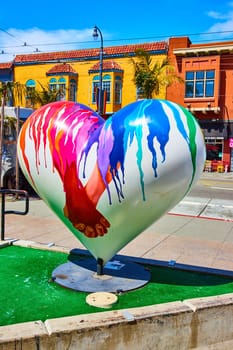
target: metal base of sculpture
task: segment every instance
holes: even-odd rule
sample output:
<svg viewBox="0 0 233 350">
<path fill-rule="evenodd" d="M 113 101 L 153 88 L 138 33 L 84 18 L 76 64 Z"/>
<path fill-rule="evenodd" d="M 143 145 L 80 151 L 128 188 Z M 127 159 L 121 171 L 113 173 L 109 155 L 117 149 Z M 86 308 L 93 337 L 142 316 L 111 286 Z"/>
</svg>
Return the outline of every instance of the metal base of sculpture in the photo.
<svg viewBox="0 0 233 350">
<path fill-rule="evenodd" d="M 57 267 L 52 274 L 52 280 L 58 284 L 69 289 L 85 292 L 105 292 L 120 293 L 139 288 L 148 283 L 150 279 L 150 271 L 146 270 L 144 266 L 135 263 L 116 260 L 109 261 L 105 266 L 101 267 L 95 259 L 91 258 L 78 259 L 72 258 L 72 260 Z"/>
</svg>

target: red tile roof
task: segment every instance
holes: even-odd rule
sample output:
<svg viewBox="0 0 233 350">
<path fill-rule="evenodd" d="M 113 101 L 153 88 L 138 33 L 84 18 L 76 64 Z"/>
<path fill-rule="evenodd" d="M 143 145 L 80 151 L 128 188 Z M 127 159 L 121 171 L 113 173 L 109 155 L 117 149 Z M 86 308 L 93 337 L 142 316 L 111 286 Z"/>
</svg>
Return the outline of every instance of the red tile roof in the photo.
<svg viewBox="0 0 233 350">
<path fill-rule="evenodd" d="M 111 60 L 112 61 L 103 61 L 103 70 L 122 70 L 122 69 L 119 64 Z M 90 70 L 94 71 L 96 70 L 97 72 L 100 68 L 99 65 L 100 67 L 100 62 L 97 62 L 96 64 L 92 66 Z"/>
<path fill-rule="evenodd" d="M 67 51 L 38 53 L 30 54 L 16 55 L 16 56 L 13 62 L 17 64 L 31 62 L 52 61 L 62 59 L 84 59 L 93 58 L 99 56 L 99 48 L 95 48 L 93 49 L 84 49 Z M 137 48 L 141 48 L 147 51 L 163 51 L 168 49 L 168 44 L 164 41 L 162 42 L 156 42 L 140 44 L 124 45 L 120 46 L 104 47 L 104 55 L 116 55 L 116 56 L 124 54 L 134 53 Z"/>
<path fill-rule="evenodd" d="M 49 70 L 48 69 L 47 74 L 65 73 L 70 73 L 77 74 L 77 73 L 70 64 L 66 63 L 61 63 L 63 64 L 58 64 L 53 67 Z"/>
<path fill-rule="evenodd" d="M 7 62 L 9 63 L 0 63 L 0 69 L 10 69 L 12 67 L 13 63 L 11 62 Z"/>
</svg>

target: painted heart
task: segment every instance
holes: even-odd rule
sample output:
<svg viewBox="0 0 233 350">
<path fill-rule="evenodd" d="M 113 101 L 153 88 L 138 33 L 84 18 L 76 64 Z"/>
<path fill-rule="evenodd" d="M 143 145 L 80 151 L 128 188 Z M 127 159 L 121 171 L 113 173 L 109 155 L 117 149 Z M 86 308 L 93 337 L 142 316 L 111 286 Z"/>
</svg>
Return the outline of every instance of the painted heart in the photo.
<svg viewBox="0 0 233 350">
<path fill-rule="evenodd" d="M 186 109 L 174 103 L 164 100 L 140 100 L 127 106 L 105 121 L 87 106 L 72 102 L 57 102 L 46 105 L 34 112 L 23 125 L 18 140 L 18 154 L 20 165 L 25 175 L 38 194 L 91 253 L 96 259 L 100 258 L 105 263 L 110 259 L 123 247 L 178 203 L 190 190 L 202 174 L 205 158 L 205 148 L 202 133 L 196 120 Z"/>
</svg>

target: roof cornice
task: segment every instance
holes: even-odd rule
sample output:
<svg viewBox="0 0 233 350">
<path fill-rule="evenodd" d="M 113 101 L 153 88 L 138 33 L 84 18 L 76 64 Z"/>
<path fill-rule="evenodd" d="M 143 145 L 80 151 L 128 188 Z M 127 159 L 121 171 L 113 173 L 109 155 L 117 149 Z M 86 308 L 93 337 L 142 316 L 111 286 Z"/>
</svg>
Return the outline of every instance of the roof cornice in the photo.
<svg viewBox="0 0 233 350">
<path fill-rule="evenodd" d="M 93 49 L 84 49 L 67 51 L 51 52 L 28 54 L 20 55 L 16 55 L 14 62 L 15 66 L 31 64 L 57 63 L 66 62 L 88 61 L 95 60 L 99 60 L 99 53 L 100 49 L 95 48 Z M 161 42 L 156 42 L 140 44 L 136 44 L 117 46 L 108 47 L 104 47 L 103 58 L 108 59 L 112 58 L 127 57 L 136 56 L 136 49 L 140 48 L 154 55 L 167 54 L 168 50 L 168 46 L 167 42 L 163 41 Z"/>
<path fill-rule="evenodd" d="M 204 55 L 224 53 L 233 53 L 233 43 L 230 44 L 202 46 L 196 47 L 183 48 L 175 49 L 174 48 L 173 52 L 175 55 L 180 56 L 185 56 L 196 55 L 194 56 Z"/>
</svg>

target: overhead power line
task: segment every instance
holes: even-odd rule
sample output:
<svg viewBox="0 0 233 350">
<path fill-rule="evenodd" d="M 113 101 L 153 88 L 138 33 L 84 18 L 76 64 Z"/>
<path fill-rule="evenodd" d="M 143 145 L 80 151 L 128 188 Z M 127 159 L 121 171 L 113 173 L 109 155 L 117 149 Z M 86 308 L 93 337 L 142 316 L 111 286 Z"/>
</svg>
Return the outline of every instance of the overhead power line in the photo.
<svg viewBox="0 0 233 350">
<path fill-rule="evenodd" d="M 71 45 L 73 46 L 78 45 L 89 44 L 93 44 L 93 40 L 83 41 L 59 42 L 41 43 L 37 43 L 29 44 L 25 41 L 20 40 L 16 36 L 1 28 L 0 27 L 0 31 L 12 37 L 17 41 L 21 43 L 21 45 L 0 46 L 0 52 L 3 54 L 14 55 L 18 54 L 16 52 L 12 53 L 6 51 L 6 49 L 15 49 L 25 47 L 32 48 L 34 52 L 43 52 L 37 48 L 39 47 L 48 47 L 55 46 L 57 51 L 57 46 L 66 46 Z M 105 39 L 104 41 L 105 43 L 128 42 L 146 41 L 149 40 L 157 41 L 160 39 L 167 39 L 173 37 L 185 37 L 202 36 L 230 34 L 231 32 L 233 35 L 233 31 L 217 31 L 213 32 L 209 32 L 193 33 L 184 34 L 152 36 L 136 37 L 129 38 L 111 39 Z M 231 41 L 233 38 L 226 38 L 222 39 L 216 39 L 202 40 L 201 42 Z M 51 52 L 48 50 L 42 50 L 45 52 Z M 54 50 L 50 51 L 53 52 Z"/>
<path fill-rule="evenodd" d="M 232 33 L 233 35 L 233 30 L 231 31 L 226 31 L 204 32 L 198 33 L 176 34 L 172 34 L 162 35 L 158 36 L 158 35 L 139 37 L 124 38 L 116 39 L 105 39 L 104 42 L 116 42 L 122 41 L 143 40 L 153 40 L 157 38 L 158 39 L 176 37 L 183 37 L 207 35 L 214 35 L 219 34 L 219 35 Z M 25 41 L 22 41 L 17 38 L 13 35 L 7 31 L 1 28 L 0 27 L 0 31 L 1 31 L 7 34 L 12 37 L 16 40 L 22 43 L 22 45 L 18 46 L 8 46 L 8 48 L 11 48 L 25 46 L 31 46 L 35 47 L 42 46 L 69 45 L 80 44 L 93 43 L 93 40 L 83 41 L 60 42 L 46 43 L 37 43 L 29 44 Z M 228 40 L 227 38 L 224 40 Z"/>
</svg>

